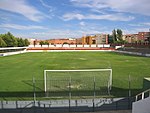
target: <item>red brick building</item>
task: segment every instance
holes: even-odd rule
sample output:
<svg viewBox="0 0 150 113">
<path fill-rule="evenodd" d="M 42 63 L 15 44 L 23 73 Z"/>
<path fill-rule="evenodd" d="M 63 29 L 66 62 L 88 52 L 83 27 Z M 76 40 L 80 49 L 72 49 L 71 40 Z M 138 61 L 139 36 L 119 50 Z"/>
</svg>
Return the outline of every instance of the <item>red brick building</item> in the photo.
<svg viewBox="0 0 150 113">
<path fill-rule="evenodd" d="M 138 32 L 138 40 L 142 42 L 148 42 L 148 38 L 150 38 L 150 32 Z"/>
<path fill-rule="evenodd" d="M 108 34 L 97 34 L 93 36 L 88 36 L 82 37 L 82 44 L 86 44 L 90 45 L 94 44 L 98 45 L 99 44 L 108 44 Z"/>
<path fill-rule="evenodd" d="M 49 42 L 50 45 L 63 44 L 61 45 L 66 44 L 71 44 L 69 45 L 74 44 L 78 43 L 77 42 L 77 40 L 76 39 L 72 39 L 68 38 L 70 39 L 56 39 L 44 40 L 36 40 L 34 41 L 34 45 L 40 45 L 40 43 L 41 41 L 45 42 Z"/>
<path fill-rule="evenodd" d="M 58 44 L 76 44 L 76 42 L 77 44 L 76 39 L 50 39 L 52 40 L 48 40 L 49 44 L 53 45 Z"/>
<path fill-rule="evenodd" d="M 138 34 L 125 34 L 127 35 L 123 35 L 123 40 L 127 41 L 129 43 L 133 43 L 138 42 Z"/>
</svg>

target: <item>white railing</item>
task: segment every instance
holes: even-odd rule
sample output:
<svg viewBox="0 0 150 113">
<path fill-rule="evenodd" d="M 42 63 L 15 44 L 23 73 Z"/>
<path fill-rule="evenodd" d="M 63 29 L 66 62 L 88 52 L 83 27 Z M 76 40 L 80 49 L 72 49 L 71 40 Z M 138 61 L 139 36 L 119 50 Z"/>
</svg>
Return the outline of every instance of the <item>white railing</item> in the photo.
<svg viewBox="0 0 150 113">
<path fill-rule="evenodd" d="M 25 49 L 29 47 L 3 47 L 5 48 L 0 48 L 0 50 L 4 50 L 17 49 Z"/>
<path fill-rule="evenodd" d="M 90 48 L 94 47 L 93 48 L 97 47 L 104 48 L 110 48 L 110 44 L 96 44 L 98 45 L 94 44 L 90 45 L 86 44 L 82 45 L 83 44 L 74 45 L 76 44 L 73 45 L 69 44 L 71 45 L 67 44 L 62 45 L 64 44 L 57 44 L 55 45 L 48 45 L 50 46 L 46 45 L 41 45 L 43 46 L 39 45 L 29 45 L 29 47 L 41 47 L 39 48 L 44 47 L 69 47 L 67 48 L 72 47 L 83 47 L 87 48 L 92 47 Z"/>
<path fill-rule="evenodd" d="M 132 113 L 150 113 L 150 89 L 149 89 L 145 91 L 137 95 L 136 94 L 136 98 L 135 102 L 132 103 Z"/>
<path fill-rule="evenodd" d="M 29 47 L 3 47 L 5 48 L 0 48 L 0 56 L 6 56 L 19 54 L 24 53 L 27 51 L 25 50 Z"/>
<path fill-rule="evenodd" d="M 150 97 L 150 89 L 149 89 L 145 91 L 141 93 L 140 93 L 137 95 L 136 96 L 135 102 L 136 101 L 142 100 L 148 97 Z M 146 95 L 146 96 L 145 97 L 145 95 Z M 142 98 L 139 98 L 140 97 Z"/>
</svg>

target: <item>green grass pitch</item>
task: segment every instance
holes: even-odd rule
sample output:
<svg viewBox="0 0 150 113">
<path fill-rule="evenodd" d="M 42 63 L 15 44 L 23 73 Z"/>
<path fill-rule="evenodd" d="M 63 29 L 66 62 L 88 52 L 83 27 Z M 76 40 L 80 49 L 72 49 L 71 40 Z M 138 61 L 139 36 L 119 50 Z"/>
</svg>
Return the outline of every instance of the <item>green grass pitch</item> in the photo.
<svg viewBox="0 0 150 113">
<path fill-rule="evenodd" d="M 0 93 L 6 92 L 29 92 L 33 90 L 32 83 L 32 77 L 34 76 L 36 80 L 41 80 L 40 84 L 36 83 L 40 86 L 36 90 L 40 91 L 45 89 L 44 88 L 44 84 L 43 75 L 44 70 L 57 70 L 86 69 L 95 69 L 112 68 L 113 72 L 113 82 L 112 95 L 117 96 L 121 96 L 121 95 L 125 96 L 127 95 L 128 87 L 128 77 L 130 74 L 131 78 L 131 85 L 132 93 L 133 95 L 141 91 L 143 83 L 143 78 L 146 77 L 150 77 L 150 58 L 144 57 L 132 56 L 119 54 L 111 52 L 44 52 L 42 53 L 28 53 L 10 56 L 4 57 L 0 57 Z"/>
</svg>

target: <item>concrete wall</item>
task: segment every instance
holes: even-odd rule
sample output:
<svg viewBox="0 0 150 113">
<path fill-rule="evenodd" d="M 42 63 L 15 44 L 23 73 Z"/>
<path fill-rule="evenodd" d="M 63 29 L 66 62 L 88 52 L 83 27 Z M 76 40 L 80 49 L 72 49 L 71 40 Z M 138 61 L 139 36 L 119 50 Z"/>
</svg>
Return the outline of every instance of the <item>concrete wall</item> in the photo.
<svg viewBox="0 0 150 113">
<path fill-rule="evenodd" d="M 53 45 L 49 45 L 49 47 L 56 47 Z"/>
<path fill-rule="evenodd" d="M 62 47 L 64 45 L 60 44 L 56 44 L 56 47 Z"/>
<path fill-rule="evenodd" d="M 118 50 L 114 52 L 116 52 L 126 54 L 134 55 L 141 56 L 150 57 L 150 54 L 146 54 L 135 52 L 124 51 L 120 51 Z"/>
<path fill-rule="evenodd" d="M 70 45 L 70 47 L 76 47 L 76 45 Z"/>
<path fill-rule="evenodd" d="M 105 51 L 110 52 L 114 50 L 27 50 L 27 52 L 71 52 L 84 51 L 89 51 L 93 52 L 95 51 L 98 52 L 96 51 L 103 52 L 107 52 Z"/>
<path fill-rule="evenodd" d="M 83 45 L 77 45 L 77 47 L 83 47 Z"/>
<path fill-rule="evenodd" d="M 84 45 L 84 47 L 90 47 L 90 45 Z"/>
<path fill-rule="evenodd" d="M 0 56 L 6 56 L 18 54 L 25 53 L 27 48 L 29 47 L 6 47 L 4 48 L 0 48 L 0 51 L 2 51 L 2 53 L 0 53 Z M 11 50 L 12 51 L 7 51 L 7 50 Z M 23 51 L 23 49 L 24 49 L 24 50 Z M 16 51 L 17 50 L 19 51 Z"/>
<path fill-rule="evenodd" d="M 41 45 L 35 45 L 35 47 L 41 47 Z"/>
<path fill-rule="evenodd" d="M 48 45 L 42 45 L 42 47 L 48 47 Z"/>
<path fill-rule="evenodd" d="M 12 49 L 10 50 L 17 49 L 25 49 L 29 47 L 3 47 L 5 48 L 0 48 L 0 50 L 9 50 Z"/>
<path fill-rule="evenodd" d="M 83 45 L 73 45 L 63 44 L 65 45 L 59 44 L 55 44 L 57 45 L 49 45 L 49 47 L 95 47 L 106 48 L 110 48 L 110 44 L 101 44 L 95 45 L 97 44 L 92 44 L 91 46 L 87 44 Z M 35 47 L 41 47 L 41 45 L 35 45 Z M 48 45 L 42 45 L 42 47 L 48 47 Z M 34 45 L 29 45 L 29 47 L 34 47 Z"/>
<path fill-rule="evenodd" d="M 29 47 L 34 47 L 34 45 L 29 45 Z"/>
<path fill-rule="evenodd" d="M 19 54 L 24 53 L 26 53 L 26 51 L 19 51 L 15 52 L 11 52 L 5 53 L 0 53 L 0 56 L 7 56 Z"/>
<path fill-rule="evenodd" d="M 104 44 L 105 49 L 106 48 L 109 48 L 111 46 L 108 44 Z"/>
<path fill-rule="evenodd" d="M 133 103 L 132 112 L 133 113 L 150 113 L 150 97 L 146 98 L 142 100 L 140 100 L 138 101 Z"/>
<path fill-rule="evenodd" d="M 91 45 L 91 47 L 97 47 L 97 45 Z"/>
<path fill-rule="evenodd" d="M 68 44 L 64 44 L 61 46 L 66 47 L 70 47 L 70 45 Z"/>
</svg>

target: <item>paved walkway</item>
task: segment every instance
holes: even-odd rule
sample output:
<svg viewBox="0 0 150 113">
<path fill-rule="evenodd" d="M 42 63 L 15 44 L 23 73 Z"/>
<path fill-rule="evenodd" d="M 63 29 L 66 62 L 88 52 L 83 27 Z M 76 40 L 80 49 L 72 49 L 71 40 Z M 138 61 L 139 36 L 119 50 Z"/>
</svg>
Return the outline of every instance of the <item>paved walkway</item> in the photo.
<svg viewBox="0 0 150 113">
<path fill-rule="evenodd" d="M 130 113 L 132 112 L 126 109 L 131 109 L 130 100 L 129 102 L 128 98 L 100 98 L 94 100 L 94 103 L 92 99 L 71 100 L 59 100 L 41 101 L 36 101 L 35 103 L 32 101 L 0 101 L 0 113 L 65 113 L 71 111 L 71 113 L 76 112 L 80 113 L 82 112 L 86 113 L 86 112 L 90 113 L 90 112 L 94 111 L 97 113 Z M 123 110 L 124 111 L 119 111 L 119 110 Z M 93 106 L 94 105 L 94 108 Z M 33 107 L 34 106 L 36 107 Z M 113 110 L 115 111 L 112 111 Z"/>
<path fill-rule="evenodd" d="M 1 111 L 0 109 L 0 113 L 54 113 L 52 112 L 47 112 L 39 110 L 37 111 L 29 110 L 25 111 L 15 110 L 5 110 Z M 130 110 L 116 110 L 114 111 L 106 111 L 92 112 L 62 112 L 64 111 L 60 112 L 56 112 L 59 113 L 132 113 L 132 111 Z"/>
<path fill-rule="evenodd" d="M 106 111 L 94 112 L 95 113 L 132 113 L 132 111 L 130 110 L 116 110 L 114 111 Z"/>
</svg>

